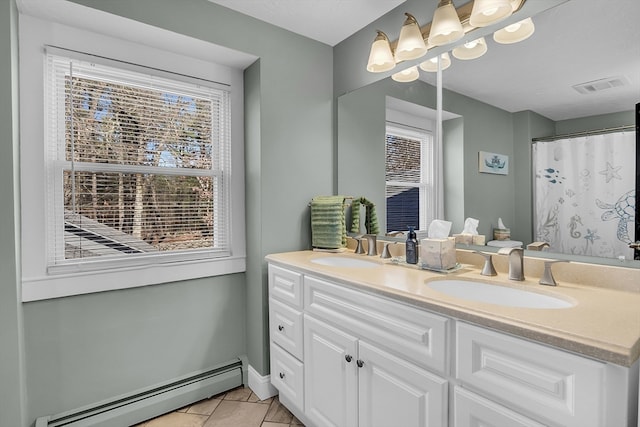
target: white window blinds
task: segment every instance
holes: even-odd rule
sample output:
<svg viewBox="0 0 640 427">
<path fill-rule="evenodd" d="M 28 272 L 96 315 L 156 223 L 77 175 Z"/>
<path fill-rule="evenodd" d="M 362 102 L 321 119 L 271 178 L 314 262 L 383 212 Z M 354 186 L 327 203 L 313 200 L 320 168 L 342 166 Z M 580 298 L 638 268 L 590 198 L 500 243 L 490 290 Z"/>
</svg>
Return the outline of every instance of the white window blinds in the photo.
<svg viewBox="0 0 640 427">
<path fill-rule="evenodd" d="M 229 169 L 230 165 L 230 109 L 229 92 L 222 88 L 170 78 L 125 67 L 108 66 L 48 53 L 47 57 L 46 107 L 48 158 L 48 264 L 50 269 L 67 265 L 117 265 L 197 259 L 230 255 Z"/>
<path fill-rule="evenodd" d="M 433 156 L 432 151 L 432 138 L 430 133 L 397 126 L 388 125 L 386 133 L 386 153 L 385 164 L 387 231 L 406 231 L 410 226 L 419 229 L 426 229 L 427 221 L 431 181 L 429 172 Z"/>
</svg>

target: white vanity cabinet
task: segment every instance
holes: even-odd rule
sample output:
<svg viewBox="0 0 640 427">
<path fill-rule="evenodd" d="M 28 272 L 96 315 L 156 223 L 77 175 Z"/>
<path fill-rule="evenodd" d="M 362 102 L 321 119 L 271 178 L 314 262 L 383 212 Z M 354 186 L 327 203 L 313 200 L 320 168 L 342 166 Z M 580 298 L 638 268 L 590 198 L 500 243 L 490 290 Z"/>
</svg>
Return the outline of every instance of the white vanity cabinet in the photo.
<svg viewBox="0 0 640 427">
<path fill-rule="evenodd" d="M 353 427 L 361 426 L 372 427 L 404 426 L 409 427 L 439 427 L 447 424 L 447 381 L 419 367 L 313 317 L 305 315 L 305 413 L 316 426 Z"/>
<path fill-rule="evenodd" d="M 637 417 L 638 362 L 629 368 L 598 361 L 436 313 L 351 285 L 269 264 L 271 358 L 271 382 L 280 391 L 280 400 L 309 427 L 386 427 L 390 426 L 415 427 L 636 427 Z"/>
</svg>

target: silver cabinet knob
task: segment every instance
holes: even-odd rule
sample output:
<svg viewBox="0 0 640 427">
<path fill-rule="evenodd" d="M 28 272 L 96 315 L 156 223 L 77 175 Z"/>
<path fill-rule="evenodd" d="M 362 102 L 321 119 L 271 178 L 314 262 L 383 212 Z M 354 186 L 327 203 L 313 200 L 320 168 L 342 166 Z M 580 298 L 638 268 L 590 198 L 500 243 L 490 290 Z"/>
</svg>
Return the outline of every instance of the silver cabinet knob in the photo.
<svg viewBox="0 0 640 427">
<path fill-rule="evenodd" d="M 282 372 L 280 372 L 279 375 L 280 378 L 283 379 L 285 378 L 285 374 Z"/>
<path fill-rule="evenodd" d="M 283 331 L 284 330 L 284 326 L 282 325 L 278 325 L 278 329 L 279 331 Z"/>
<path fill-rule="evenodd" d="M 365 362 L 359 359 L 356 362 L 358 367 L 361 368 L 363 367 L 364 363 Z"/>
<path fill-rule="evenodd" d="M 350 363 L 352 360 L 352 356 L 350 355 L 345 355 L 345 360 Z"/>
</svg>

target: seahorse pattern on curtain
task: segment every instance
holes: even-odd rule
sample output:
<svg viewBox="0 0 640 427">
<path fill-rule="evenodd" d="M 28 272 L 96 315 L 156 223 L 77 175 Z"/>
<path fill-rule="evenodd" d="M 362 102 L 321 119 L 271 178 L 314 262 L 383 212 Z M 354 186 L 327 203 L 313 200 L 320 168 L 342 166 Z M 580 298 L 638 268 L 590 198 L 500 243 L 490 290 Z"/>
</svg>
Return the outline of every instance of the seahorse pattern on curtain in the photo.
<svg viewBox="0 0 640 427">
<path fill-rule="evenodd" d="M 534 226 L 535 240 L 549 242 L 551 250 L 555 252 L 613 258 L 624 257 L 633 260 L 633 251 L 627 247 L 633 238 L 636 196 L 635 185 L 635 133 L 628 131 L 550 141 L 538 141 L 533 146 L 535 201 Z"/>
</svg>

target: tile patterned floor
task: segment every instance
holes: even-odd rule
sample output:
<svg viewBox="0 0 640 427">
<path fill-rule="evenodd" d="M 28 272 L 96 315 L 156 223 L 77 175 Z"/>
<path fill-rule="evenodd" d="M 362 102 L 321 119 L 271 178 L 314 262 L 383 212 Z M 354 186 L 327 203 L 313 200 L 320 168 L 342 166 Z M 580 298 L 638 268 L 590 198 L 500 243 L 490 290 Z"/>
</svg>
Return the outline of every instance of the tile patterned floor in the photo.
<svg viewBox="0 0 640 427">
<path fill-rule="evenodd" d="M 279 403 L 278 396 L 261 401 L 250 389 L 242 386 L 206 400 L 198 402 L 174 412 L 166 414 L 136 425 L 135 427 L 304 427 L 302 423 Z"/>
</svg>

